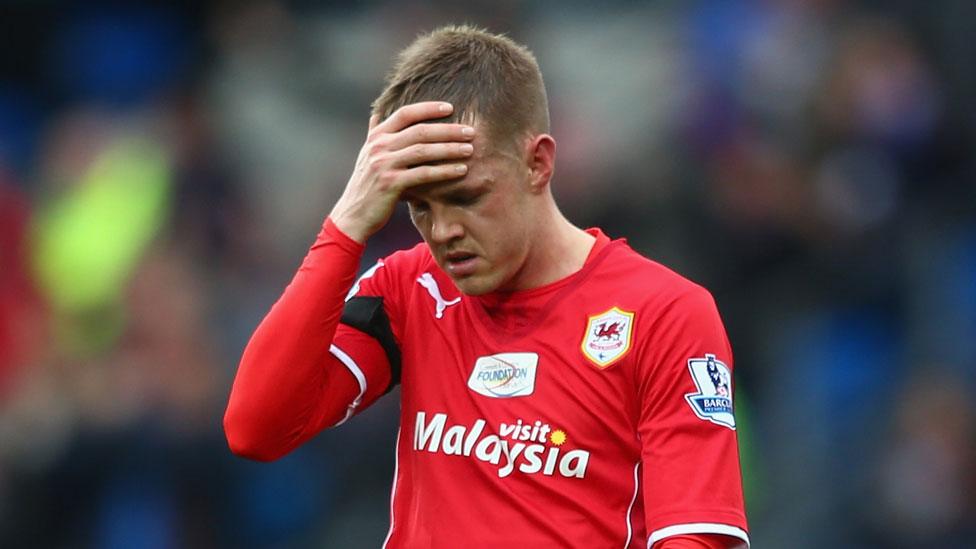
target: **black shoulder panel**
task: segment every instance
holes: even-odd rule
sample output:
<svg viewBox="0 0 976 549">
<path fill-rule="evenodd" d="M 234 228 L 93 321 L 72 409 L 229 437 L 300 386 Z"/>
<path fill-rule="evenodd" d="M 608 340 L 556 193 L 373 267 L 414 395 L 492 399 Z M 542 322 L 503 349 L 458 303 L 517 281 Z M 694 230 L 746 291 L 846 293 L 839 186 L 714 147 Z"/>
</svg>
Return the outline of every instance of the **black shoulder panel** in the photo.
<svg viewBox="0 0 976 549">
<path fill-rule="evenodd" d="M 401 354 L 393 335 L 389 320 L 383 307 L 383 297 L 356 296 L 346 302 L 341 318 L 341 322 L 359 330 L 375 338 L 381 345 L 388 359 L 391 370 L 391 382 L 385 392 L 389 392 L 395 386 L 400 383 L 401 373 Z"/>
</svg>

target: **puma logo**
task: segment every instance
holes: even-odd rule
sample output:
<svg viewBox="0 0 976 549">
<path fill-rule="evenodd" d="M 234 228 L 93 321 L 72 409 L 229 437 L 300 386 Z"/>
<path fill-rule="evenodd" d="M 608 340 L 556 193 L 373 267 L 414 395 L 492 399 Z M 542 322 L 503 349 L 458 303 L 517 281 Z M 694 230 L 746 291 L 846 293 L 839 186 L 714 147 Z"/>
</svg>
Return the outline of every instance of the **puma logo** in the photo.
<svg viewBox="0 0 976 549">
<path fill-rule="evenodd" d="M 441 294 L 440 290 L 433 276 L 429 273 L 425 272 L 416 280 L 420 285 L 424 287 L 435 301 L 436 312 L 435 313 L 435 318 L 439 319 L 443 317 L 444 312 L 447 307 L 458 303 L 462 300 L 460 296 L 450 301 L 446 301 Z"/>
</svg>

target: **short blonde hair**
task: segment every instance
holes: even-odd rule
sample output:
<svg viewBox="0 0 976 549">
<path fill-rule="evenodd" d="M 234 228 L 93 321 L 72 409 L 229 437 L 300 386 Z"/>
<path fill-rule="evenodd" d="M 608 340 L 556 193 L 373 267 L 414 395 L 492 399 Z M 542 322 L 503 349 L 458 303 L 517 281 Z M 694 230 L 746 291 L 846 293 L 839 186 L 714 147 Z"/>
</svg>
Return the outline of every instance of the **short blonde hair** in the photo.
<svg viewBox="0 0 976 549">
<path fill-rule="evenodd" d="M 494 34 L 476 27 L 463 25 L 443 27 L 420 36 L 397 56 L 397 60 L 386 81 L 386 87 L 372 105 L 373 112 L 383 120 L 404 105 L 429 100 L 446 101 L 453 104 L 454 112 L 442 121 L 472 123 L 476 121 L 484 125 L 495 143 L 511 142 L 523 135 L 549 132 L 549 118 L 547 97 L 541 72 L 534 56 L 527 48 L 502 35 Z"/>
</svg>

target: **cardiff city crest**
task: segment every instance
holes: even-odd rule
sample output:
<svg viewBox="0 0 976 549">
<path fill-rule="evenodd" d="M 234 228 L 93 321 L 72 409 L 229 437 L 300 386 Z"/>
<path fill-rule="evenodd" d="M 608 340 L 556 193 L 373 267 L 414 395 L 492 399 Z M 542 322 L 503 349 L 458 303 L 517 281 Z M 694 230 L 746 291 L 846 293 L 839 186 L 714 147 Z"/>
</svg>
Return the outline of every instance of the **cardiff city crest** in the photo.
<svg viewBox="0 0 976 549">
<path fill-rule="evenodd" d="M 735 418 L 733 414 L 731 373 L 727 365 L 720 361 L 712 354 L 705 354 L 704 358 L 693 358 L 688 360 L 688 366 L 698 392 L 685 395 L 695 414 L 701 419 L 735 430 Z"/>
<path fill-rule="evenodd" d="M 625 355 L 631 347 L 634 313 L 621 310 L 621 309 L 614 307 L 603 313 L 589 317 L 581 348 L 584 355 L 595 365 L 601 369 L 607 368 Z"/>
</svg>

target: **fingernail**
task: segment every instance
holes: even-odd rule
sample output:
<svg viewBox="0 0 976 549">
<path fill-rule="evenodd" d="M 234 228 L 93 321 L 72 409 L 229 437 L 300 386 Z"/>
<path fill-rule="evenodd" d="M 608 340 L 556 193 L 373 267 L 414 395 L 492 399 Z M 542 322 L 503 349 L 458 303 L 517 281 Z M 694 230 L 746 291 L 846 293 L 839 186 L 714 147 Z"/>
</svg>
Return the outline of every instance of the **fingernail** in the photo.
<svg viewBox="0 0 976 549">
<path fill-rule="evenodd" d="M 463 173 L 467 171 L 467 166 L 463 164 L 460 164 L 455 166 L 455 170 L 459 173 Z"/>
<path fill-rule="evenodd" d="M 442 103 L 439 107 L 440 112 L 448 113 L 452 111 L 453 110 L 453 106 L 449 103 Z"/>
<path fill-rule="evenodd" d="M 460 146 L 460 150 L 462 153 L 469 154 L 473 152 L 473 146 L 470 144 L 463 144 Z"/>
</svg>

